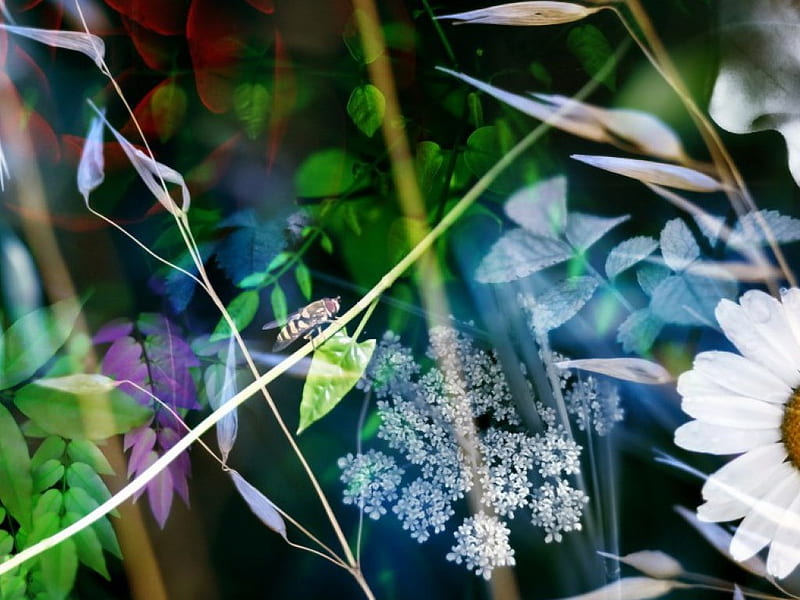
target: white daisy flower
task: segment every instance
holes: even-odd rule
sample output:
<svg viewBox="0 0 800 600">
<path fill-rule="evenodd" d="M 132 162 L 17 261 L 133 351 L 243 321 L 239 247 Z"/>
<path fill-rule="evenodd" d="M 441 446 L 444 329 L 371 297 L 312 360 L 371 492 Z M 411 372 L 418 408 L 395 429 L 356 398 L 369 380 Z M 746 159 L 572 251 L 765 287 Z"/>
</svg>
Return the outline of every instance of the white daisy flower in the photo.
<svg viewBox="0 0 800 600">
<path fill-rule="evenodd" d="M 678 379 L 683 411 L 696 419 L 675 430 L 675 443 L 686 449 L 714 454 L 741 454 L 709 477 L 702 490 L 705 503 L 697 508 L 700 520 L 715 522 L 742 519 L 731 542 L 730 551 L 736 561 L 746 561 L 769 544 L 767 567 L 769 573 L 779 578 L 787 577 L 800 562 L 800 288 L 782 292 L 780 302 L 762 291 L 749 291 L 740 298 L 739 304 L 726 300 L 720 301 L 715 313 L 722 330 L 742 355 L 718 351 L 699 353 L 692 368 Z"/>
</svg>

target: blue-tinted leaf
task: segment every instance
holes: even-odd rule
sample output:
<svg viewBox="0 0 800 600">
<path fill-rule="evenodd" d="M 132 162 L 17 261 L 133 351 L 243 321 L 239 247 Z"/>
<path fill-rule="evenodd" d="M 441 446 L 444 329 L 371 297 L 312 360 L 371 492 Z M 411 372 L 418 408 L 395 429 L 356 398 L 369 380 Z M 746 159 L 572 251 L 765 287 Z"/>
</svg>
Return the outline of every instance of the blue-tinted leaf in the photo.
<svg viewBox="0 0 800 600">
<path fill-rule="evenodd" d="M 629 219 L 630 216 L 626 215 L 618 217 L 608 218 L 583 213 L 573 212 L 568 215 L 567 221 L 566 234 L 567 239 L 578 251 L 584 251 L 590 247 L 613 228 Z"/>
<path fill-rule="evenodd" d="M 10 413 L 4 406 L 0 405 L 0 502 L 17 521 L 25 527 L 30 527 L 31 523 L 33 484 L 30 469 L 30 459 L 26 442 L 16 422 Z"/>
<path fill-rule="evenodd" d="M 539 236 L 554 238 L 559 237 L 567 226 L 567 181 L 565 177 L 558 176 L 519 190 L 509 198 L 504 207 L 506 214 L 523 228 Z"/>
<path fill-rule="evenodd" d="M 230 218 L 221 226 L 238 227 L 222 241 L 217 250 L 216 259 L 219 265 L 234 283 L 238 284 L 244 279 L 252 274 L 264 271 L 266 267 L 286 246 L 286 238 L 284 234 L 285 221 L 282 217 L 265 222 L 258 222 L 251 210 L 234 218 Z"/>
<path fill-rule="evenodd" d="M 649 308 L 645 308 L 634 312 L 619 326 L 617 339 L 622 345 L 624 352 L 642 354 L 648 351 L 661 331 L 664 325 L 664 321 L 652 314 Z"/>
<path fill-rule="evenodd" d="M 699 257 L 700 253 L 699 247 L 693 235 L 683 220 L 676 218 L 667 222 L 661 232 L 660 239 L 661 252 L 665 262 L 673 271 L 681 271 Z"/>
<path fill-rule="evenodd" d="M 686 274 L 668 277 L 657 286 L 653 293 L 650 306 L 653 313 L 664 321 L 684 325 L 696 325 L 715 326 L 716 321 L 714 311 L 720 299 L 725 298 L 733 298 L 737 291 L 736 281 L 705 278 Z"/>
<path fill-rule="evenodd" d="M 64 343 L 72 330 L 82 305 L 74 299 L 67 299 L 56 303 L 50 307 L 38 309 L 24 316 L 12 324 L 0 337 L 0 389 L 11 387 L 29 378 L 49 360 Z"/>
<path fill-rule="evenodd" d="M 230 470 L 229 472 L 236 488 L 242 497 L 246 502 L 252 511 L 265 525 L 285 539 L 287 539 L 285 522 L 273 505 L 262 493 L 250 484 L 235 470 Z"/>
<path fill-rule="evenodd" d="M 764 222 L 777 243 L 781 244 L 794 242 L 800 240 L 800 220 L 781 214 L 777 211 L 771 210 L 760 210 L 753 213 L 749 213 L 740 218 L 732 230 L 727 240 L 727 245 L 734 249 L 740 250 L 769 244 L 768 239 L 764 232 L 761 222 Z M 712 245 L 716 243 L 725 220 L 711 215 L 698 215 L 695 219 L 700 229 Z"/>
<path fill-rule="evenodd" d="M 646 264 L 637 269 L 637 281 L 642 289 L 648 296 L 652 296 L 657 286 L 664 280 L 671 275 L 670 270 L 662 265 L 654 264 Z"/>
<path fill-rule="evenodd" d="M 238 331 L 241 331 L 251 323 L 258 309 L 260 302 L 259 293 L 255 290 L 245 290 L 233 299 L 227 307 L 227 309 Z M 231 330 L 227 321 L 221 317 L 209 339 L 209 343 L 229 338 L 231 335 Z"/>
<path fill-rule="evenodd" d="M 496 283 L 512 281 L 529 275 L 535 272 L 567 260 L 572 256 L 572 250 L 566 243 L 553 238 L 534 235 L 523 229 L 513 229 L 502 236 L 492 247 L 477 268 L 475 275 L 477 281 L 484 283 Z"/>
<path fill-rule="evenodd" d="M 153 412 L 116 388 L 113 380 L 101 375 L 76 374 L 64 377 L 41 379 L 21 388 L 14 399 L 17 408 L 46 432 L 68 438 L 104 439 L 143 424 L 152 416 Z"/>
<path fill-rule="evenodd" d="M 588 301 L 594 293 L 599 283 L 595 277 L 589 276 L 575 277 L 560 282 L 552 286 L 545 292 L 539 296 L 533 302 L 525 302 L 532 314 L 533 324 L 538 331 L 545 332 L 556 328 L 565 323 L 574 316 Z"/>
<path fill-rule="evenodd" d="M 168 267 L 163 277 L 163 289 L 175 313 L 179 314 L 185 310 L 192 298 L 198 286 L 195 281 L 182 272 Z M 197 277 L 197 268 L 189 252 L 184 252 L 177 261 L 172 261 L 178 266 Z M 212 243 L 202 243 L 198 245 L 198 250 L 204 263 L 213 254 L 217 246 L 217 242 Z"/>
<path fill-rule="evenodd" d="M 376 341 L 372 339 L 357 343 L 341 330 L 315 351 L 303 391 L 300 412 L 299 433 L 324 416 L 336 406 L 362 375 L 373 353 Z"/>
<path fill-rule="evenodd" d="M 608 254 L 605 265 L 605 271 L 608 278 L 613 279 L 622 272 L 639 262 L 649 255 L 658 247 L 658 243 L 655 239 L 648 236 L 638 236 L 624 241 L 619 244 Z"/>
</svg>

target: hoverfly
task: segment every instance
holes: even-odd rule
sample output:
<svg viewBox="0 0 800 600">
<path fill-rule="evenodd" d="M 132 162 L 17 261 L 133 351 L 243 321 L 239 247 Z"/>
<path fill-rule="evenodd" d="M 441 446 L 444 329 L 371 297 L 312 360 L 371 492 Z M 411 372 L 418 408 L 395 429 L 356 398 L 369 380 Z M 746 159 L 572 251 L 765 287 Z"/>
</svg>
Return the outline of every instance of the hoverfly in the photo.
<svg viewBox="0 0 800 600">
<path fill-rule="evenodd" d="M 322 298 L 289 315 L 285 324 L 278 334 L 273 350 L 278 351 L 288 346 L 302 336 L 307 339 L 311 339 L 312 334 L 319 332 L 323 326 L 334 319 L 340 308 L 340 296 L 334 298 Z M 263 325 L 262 330 L 266 330 L 278 327 L 280 323 L 276 320 Z"/>
</svg>

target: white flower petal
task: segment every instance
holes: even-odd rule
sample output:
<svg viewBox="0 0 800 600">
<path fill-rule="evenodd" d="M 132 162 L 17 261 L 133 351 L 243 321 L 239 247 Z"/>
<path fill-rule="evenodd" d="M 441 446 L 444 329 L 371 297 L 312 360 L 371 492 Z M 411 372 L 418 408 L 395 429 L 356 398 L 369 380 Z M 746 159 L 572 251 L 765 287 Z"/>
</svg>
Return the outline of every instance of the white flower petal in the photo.
<svg viewBox="0 0 800 600">
<path fill-rule="evenodd" d="M 761 365 L 737 354 L 719 351 L 702 352 L 695 358 L 692 370 L 681 375 L 678 382 L 678 391 L 682 396 L 703 395 L 724 395 L 729 392 L 773 403 L 784 404 L 791 395 L 792 389 L 779 378 Z"/>
<path fill-rule="evenodd" d="M 769 573 L 779 578 L 783 578 L 789 575 L 800 563 L 800 494 L 794 499 L 782 518 L 780 525 L 771 545 L 767 561 L 767 568 Z"/>
<path fill-rule="evenodd" d="M 775 443 L 756 448 L 732 460 L 717 471 L 709 476 L 701 491 L 705 500 L 715 498 L 728 500 L 736 497 L 739 490 L 745 494 L 760 498 L 767 491 L 761 488 L 767 479 L 775 481 L 773 472 L 782 464 L 787 455 L 786 449 L 782 443 Z"/>
<path fill-rule="evenodd" d="M 789 463 L 782 463 L 776 475 L 776 484 L 752 509 L 742 521 L 732 539 L 730 549 L 731 555 L 738 561 L 746 560 L 757 553 L 775 537 L 778 527 L 788 508 L 800 492 L 800 477 L 795 467 Z"/>
<path fill-rule="evenodd" d="M 691 421 L 676 429 L 674 440 L 676 445 L 689 450 L 714 454 L 738 454 L 760 446 L 778 441 L 781 437 L 780 429 L 741 429 L 714 425 L 700 421 Z"/>
<path fill-rule="evenodd" d="M 743 295 L 740 300 L 741 306 L 728 300 L 722 299 L 716 309 L 715 314 L 724 333 L 744 356 L 764 366 L 792 387 L 800 385 L 800 373 L 797 368 L 800 363 L 800 349 L 795 341 L 781 305 L 773 298 L 763 292 L 752 290 Z"/>
<path fill-rule="evenodd" d="M 779 428 L 781 424 L 784 412 L 781 406 L 746 397 L 729 394 L 724 396 L 685 396 L 681 405 L 684 412 L 693 417 L 704 422 L 717 425 L 745 429 L 756 429 Z"/>
<path fill-rule="evenodd" d="M 752 507 L 752 504 L 736 500 L 723 500 L 715 498 L 707 501 L 697 507 L 697 516 L 699 520 L 706 522 L 724 522 L 739 519 L 745 516 Z"/>
<path fill-rule="evenodd" d="M 781 291 L 781 299 L 785 315 L 796 341 L 800 344 L 800 289 L 795 288 Z"/>
</svg>

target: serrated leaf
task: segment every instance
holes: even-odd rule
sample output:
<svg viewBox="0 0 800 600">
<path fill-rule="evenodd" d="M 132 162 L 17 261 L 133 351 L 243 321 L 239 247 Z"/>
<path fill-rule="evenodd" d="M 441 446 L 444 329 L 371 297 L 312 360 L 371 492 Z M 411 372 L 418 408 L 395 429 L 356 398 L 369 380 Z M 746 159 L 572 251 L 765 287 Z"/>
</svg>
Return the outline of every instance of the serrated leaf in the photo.
<svg viewBox="0 0 800 600">
<path fill-rule="evenodd" d="M 64 465 L 58 459 L 49 459 L 32 471 L 34 490 L 35 493 L 41 493 L 54 485 L 63 478 L 65 471 Z"/>
<path fill-rule="evenodd" d="M 314 354 L 303 390 L 300 412 L 298 434 L 331 411 L 353 387 L 363 373 L 373 353 L 376 341 L 373 339 L 358 343 L 353 340 L 342 330 L 326 341 Z"/>
<path fill-rule="evenodd" d="M 30 468 L 34 470 L 38 469 L 44 462 L 55 459 L 60 461 L 64 454 L 67 445 L 65 440 L 58 436 L 50 436 L 42 442 L 32 456 L 30 464 Z"/>
<path fill-rule="evenodd" d="M 677 272 L 682 271 L 700 256 L 700 249 L 692 233 L 682 219 L 676 218 L 667 222 L 661 232 L 660 239 L 661 252 L 664 260 L 668 267 Z"/>
<path fill-rule="evenodd" d="M 771 210 L 760 210 L 742 216 L 730 232 L 725 241 L 729 247 L 740 251 L 752 248 L 754 246 L 766 246 L 769 242 L 761 223 L 765 224 L 775 241 L 780 244 L 791 243 L 800 240 L 800 220 L 781 214 L 777 211 Z M 695 215 L 695 220 L 702 233 L 707 237 L 711 246 L 715 245 L 724 226 L 724 219 L 709 214 Z"/>
<path fill-rule="evenodd" d="M 589 8 L 576 3 L 560 1 L 551 1 L 533 0 L 535 1 L 517 2 L 488 7 L 470 11 L 438 16 L 437 19 L 449 19 L 467 23 L 531 26 L 561 24 L 582 19 L 600 10 L 600 8 Z"/>
<path fill-rule="evenodd" d="M 615 559 L 638 570 L 644 574 L 659 579 L 667 579 L 681 576 L 684 570 L 680 562 L 671 556 L 661 551 L 645 550 L 631 553 L 624 556 L 619 556 L 604 552 L 597 552 L 602 556 L 609 558 Z"/>
<path fill-rule="evenodd" d="M 73 439 L 69 443 L 66 449 L 67 455 L 72 462 L 81 462 L 90 465 L 95 472 L 102 475 L 114 475 L 114 470 L 108 460 L 97 445 L 88 440 Z"/>
<path fill-rule="evenodd" d="M 722 184 L 711 177 L 693 169 L 686 167 L 653 161 L 607 156 L 595 156 L 574 154 L 571 158 L 601 169 L 638 180 L 642 182 L 691 191 L 704 192 L 713 192 L 723 190 Z"/>
<path fill-rule="evenodd" d="M 258 490 L 250 484 L 235 470 L 230 470 L 229 472 L 237 490 L 253 512 L 265 525 L 285 539 L 287 538 L 285 522 L 274 506 L 271 501 Z"/>
<path fill-rule="evenodd" d="M 302 163 L 296 172 L 294 181 L 297 196 L 303 198 L 315 198 L 338 197 L 344 193 L 355 189 L 356 181 L 356 171 L 358 162 L 353 156 L 338 148 L 330 148 L 313 153 Z"/>
<path fill-rule="evenodd" d="M 94 529 L 87 527 L 74 534 L 71 538 L 75 543 L 78 558 L 81 563 L 90 568 L 102 576 L 107 580 L 110 580 L 110 576 L 107 570 L 105 558 L 102 546 Z M 76 513 L 67 512 L 62 519 L 62 526 L 66 527 L 78 521 L 82 516 Z"/>
<path fill-rule="evenodd" d="M 612 48 L 604 34 L 596 27 L 590 24 L 582 24 L 574 27 L 567 36 L 567 46 L 580 62 L 587 74 L 603 83 L 609 90 L 615 91 L 615 61 Z M 612 68 L 606 67 L 609 62 Z"/>
<path fill-rule="evenodd" d="M 669 269 L 659 264 L 646 264 L 637 269 L 637 280 L 644 293 L 651 296 L 659 284 L 672 274 Z"/>
<path fill-rule="evenodd" d="M 33 483 L 30 468 L 30 459 L 26 442 L 16 422 L 10 413 L 4 406 L 0 405 L 0 502 L 21 525 L 30 528 L 31 522 Z"/>
<path fill-rule="evenodd" d="M 65 342 L 73 328 L 81 309 L 81 304 L 74 299 L 65 299 L 50 306 L 38 309 L 22 317 L 12 324 L 0 337 L 0 358 L 4 358 L 0 370 L 0 389 L 9 388 L 29 378 L 46 363 Z"/>
<path fill-rule="evenodd" d="M 639 262 L 651 254 L 658 246 L 658 241 L 651 237 L 647 236 L 639 236 L 623 241 L 611 250 L 606 258 L 605 269 L 606 274 L 609 279 L 613 279 L 621 273 Z"/>
<path fill-rule="evenodd" d="M 264 272 L 267 267 L 286 247 L 286 238 L 283 232 L 285 225 L 284 219 L 276 218 L 263 222 L 257 219 L 253 211 L 244 211 L 236 214 L 242 218 L 238 221 L 220 225 L 236 227 L 220 244 L 216 253 L 216 261 L 233 282 L 241 287 L 247 287 L 258 284 L 250 282 L 246 285 L 243 281 L 247 277 Z"/>
<path fill-rule="evenodd" d="M 617 341 L 621 343 L 624 351 L 630 353 L 642 354 L 648 351 L 663 328 L 664 326 L 664 321 L 652 314 L 649 308 L 645 308 L 636 311 L 630 314 L 618 328 Z"/>
<path fill-rule="evenodd" d="M 737 287 L 735 281 L 728 281 L 706 278 L 685 274 L 671 276 L 659 283 L 652 294 L 650 307 L 654 315 L 667 322 L 683 325 L 701 325 L 714 327 L 716 322 L 714 311 L 720 299 L 725 298 L 732 298 L 736 295 Z"/>
<path fill-rule="evenodd" d="M 114 381 L 102 375 L 77 374 L 64 377 L 41 379 L 21 388 L 14 399 L 18 409 L 46 432 L 68 438 L 91 439 L 104 439 L 144 424 L 152 415 L 152 411 L 141 405 L 131 397 L 117 389 Z"/>
<path fill-rule="evenodd" d="M 39 558 L 43 585 L 47 592 L 49 600 L 62 600 L 66 598 L 74 586 L 78 565 L 77 550 L 73 539 L 67 539 L 41 554 Z"/>
<path fill-rule="evenodd" d="M 567 218 L 566 235 L 567 240 L 579 251 L 585 251 L 595 243 L 613 228 L 629 219 L 629 215 L 608 218 L 576 212 L 570 212 Z"/>
<path fill-rule="evenodd" d="M 476 280 L 483 283 L 497 283 L 513 281 L 527 276 L 538 271 L 569 259 L 572 255 L 572 249 L 565 243 L 559 240 L 532 234 L 522 229 L 514 229 L 504 234 L 490 249 L 477 268 L 475 275 Z"/>
<path fill-rule="evenodd" d="M 567 225 L 567 179 L 561 175 L 540 182 L 532 186 L 521 189 L 512 195 L 503 206 L 508 217 L 528 231 L 539 236 L 555 238 L 560 236 L 564 231 Z"/>
<path fill-rule="evenodd" d="M 67 467 L 65 477 L 67 484 L 70 488 L 79 487 L 85 490 L 89 496 L 100 505 L 111 497 L 110 492 L 103 481 L 99 476 L 89 465 L 79 462 L 75 462 Z"/>
<path fill-rule="evenodd" d="M 589 276 L 573 277 L 551 286 L 547 291 L 536 298 L 534 302 L 529 302 L 528 305 L 532 313 L 532 317 L 535 328 L 541 332 L 545 332 L 557 328 L 571 319 L 590 299 L 599 285 L 599 281 L 595 277 Z"/>
<path fill-rule="evenodd" d="M 385 112 L 385 99 L 381 91 L 372 84 L 366 84 L 353 88 L 347 104 L 347 112 L 354 123 L 367 137 L 372 137 L 382 124 Z"/>
<path fill-rule="evenodd" d="M 234 298 L 227 307 L 227 309 L 238 331 L 243 331 L 252 321 L 259 307 L 260 301 L 259 293 L 255 290 L 246 290 Z M 209 342 L 215 342 L 221 340 L 228 339 L 232 333 L 229 324 L 225 319 L 221 317 L 209 339 Z"/>
<path fill-rule="evenodd" d="M 301 292 L 306 300 L 310 300 L 312 293 L 312 283 L 310 271 L 306 265 L 302 261 L 297 264 L 294 271 L 295 279 Z"/>
<path fill-rule="evenodd" d="M 259 83 L 244 82 L 237 85 L 233 92 L 233 106 L 235 115 L 244 128 L 245 133 L 250 140 L 255 139 L 263 130 L 269 114 L 270 94 L 266 87 Z"/>
</svg>

